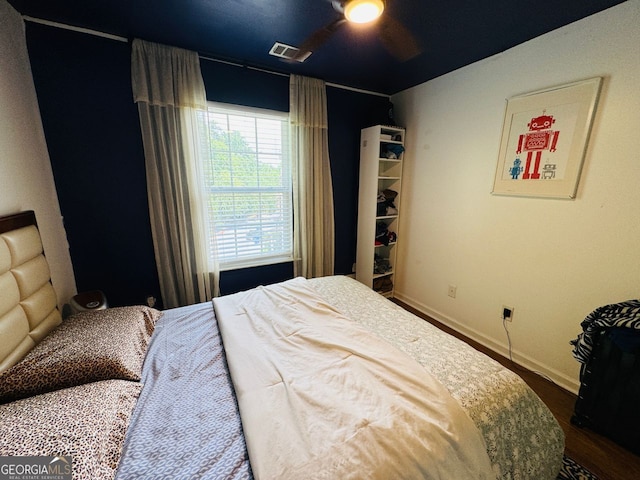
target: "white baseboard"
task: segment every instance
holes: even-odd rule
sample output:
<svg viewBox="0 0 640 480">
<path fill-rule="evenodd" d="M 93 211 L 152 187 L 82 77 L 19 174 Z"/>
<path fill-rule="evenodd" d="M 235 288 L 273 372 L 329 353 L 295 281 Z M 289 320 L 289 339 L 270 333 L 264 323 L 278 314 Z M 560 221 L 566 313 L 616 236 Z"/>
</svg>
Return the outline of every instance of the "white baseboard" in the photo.
<svg viewBox="0 0 640 480">
<path fill-rule="evenodd" d="M 498 342 L 491 338 L 474 329 L 470 328 L 457 320 L 442 313 L 396 290 L 394 293 L 394 297 L 422 313 L 447 326 L 506 358 L 509 358 L 509 350 L 508 345 Z M 512 349 L 511 356 L 513 362 L 523 367 L 548 379 L 562 388 L 577 395 L 580 385 L 578 381 L 569 377 L 553 368 L 517 351 Z"/>
</svg>

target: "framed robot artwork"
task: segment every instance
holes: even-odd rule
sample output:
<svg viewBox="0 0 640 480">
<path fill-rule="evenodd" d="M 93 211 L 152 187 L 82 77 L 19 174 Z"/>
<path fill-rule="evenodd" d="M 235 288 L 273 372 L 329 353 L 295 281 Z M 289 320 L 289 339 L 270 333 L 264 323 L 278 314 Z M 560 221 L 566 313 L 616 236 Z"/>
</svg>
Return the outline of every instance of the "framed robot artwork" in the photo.
<svg viewBox="0 0 640 480">
<path fill-rule="evenodd" d="M 602 82 L 601 76 L 591 79 L 537 91 L 507 99 L 500 149 L 492 193 L 498 195 L 507 195 L 575 199 L 592 123 Z"/>
</svg>

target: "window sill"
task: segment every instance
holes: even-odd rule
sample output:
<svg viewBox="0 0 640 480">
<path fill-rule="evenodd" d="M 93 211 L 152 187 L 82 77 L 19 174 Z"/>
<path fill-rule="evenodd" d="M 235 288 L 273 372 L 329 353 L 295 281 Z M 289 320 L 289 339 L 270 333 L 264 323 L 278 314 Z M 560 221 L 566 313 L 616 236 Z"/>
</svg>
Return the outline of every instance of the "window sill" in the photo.
<svg viewBox="0 0 640 480">
<path fill-rule="evenodd" d="M 284 263 L 289 263 L 294 261 L 294 258 L 290 256 L 284 256 L 282 257 L 274 257 L 254 259 L 249 260 L 230 263 L 222 264 L 218 267 L 220 272 L 236 270 L 270 265 Z"/>
</svg>

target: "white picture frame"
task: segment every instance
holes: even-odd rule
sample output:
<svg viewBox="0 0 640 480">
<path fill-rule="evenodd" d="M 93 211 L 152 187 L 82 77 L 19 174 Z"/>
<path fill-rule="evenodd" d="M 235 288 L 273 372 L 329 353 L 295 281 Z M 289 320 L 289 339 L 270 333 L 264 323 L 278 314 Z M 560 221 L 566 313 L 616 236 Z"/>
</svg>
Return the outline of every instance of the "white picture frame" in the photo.
<svg viewBox="0 0 640 480">
<path fill-rule="evenodd" d="M 574 199 L 576 192 L 602 82 L 601 76 L 585 80 L 537 91 L 507 99 L 499 154 L 492 194 L 501 195 Z"/>
</svg>

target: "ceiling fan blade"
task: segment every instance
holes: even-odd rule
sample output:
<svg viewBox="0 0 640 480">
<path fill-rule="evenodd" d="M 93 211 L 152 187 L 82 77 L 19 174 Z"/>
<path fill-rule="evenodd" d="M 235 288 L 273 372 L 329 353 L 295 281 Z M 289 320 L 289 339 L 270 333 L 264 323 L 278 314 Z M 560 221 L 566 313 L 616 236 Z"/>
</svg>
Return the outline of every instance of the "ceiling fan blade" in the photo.
<svg viewBox="0 0 640 480">
<path fill-rule="evenodd" d="M 294 59 L 298 60 L 304 57 L 308 54 L 314 52 L 330 38 L 346 21 L 344 18 L 339 18 L 312 33 L 299 47 L 299 51 Z"/>
<path fill-rule="evenodd" d="M 422 50 L 416 39 L 411 32 L 398 21 L 385 12 L 379 20 L 379 33 L 381 41 L 387 50 L 400 61 L 403 62 L 415 57 L 422 53 Z"/>
</svg>

